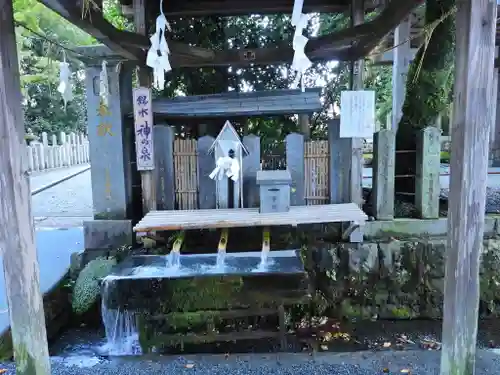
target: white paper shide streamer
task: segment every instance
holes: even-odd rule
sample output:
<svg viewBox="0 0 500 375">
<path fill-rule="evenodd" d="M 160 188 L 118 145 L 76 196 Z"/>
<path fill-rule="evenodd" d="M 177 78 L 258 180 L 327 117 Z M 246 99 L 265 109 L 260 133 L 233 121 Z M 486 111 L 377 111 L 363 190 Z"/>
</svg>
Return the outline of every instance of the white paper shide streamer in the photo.
<svg viewBox="0 0 500 375">
<path fill-rule="evenodd" d="M 302 34 L 307 25 L 309 19 L 308 15 L 302 13 L 303 5 L 303 0 L 295 0 L 294 5 L 291 22 L 294 27 L 295 25 L 295 31 L 293 41 L 294 56 L 291 68 L 297 72 L 294 82 L 294 86 L 298 86 L 300 81 L 302 91 L 304 91 L 303 80 L 302 80 L 304 72 L 311 67 L 312 63 L 306 55 L 304 50 L 309 39 Z"/>
<path fill-rule="evenodd" d="M 146 65 L 153 69 L 154 85 L 158 90 L 163 90 L 165 86 L 165 73 L 169 72 L 172 69 L 169 60 L 169 55 L 170 51 L 165 36 L 166 30 L 172 31 L 171 30 L 170 26 L 163 12 L 162 0 L 160 2 L 160 14 L 157 19 L 155 33 L 150 38 L 151 46 L 147 54 Z"/>
<path fill-rule="evenodd" d="M 66 61 L 66 56 L 63 52 L 63 60 L 60 64 L 60 82 L 57 89 L 61 94 L 64 102 L 64 107 L 66 108 L 67 103 L 73 99 L 71 82 L 70 80 L 71 76 L 71 72 L 69 66 L 69 65 Z"/>
<path fill-rule="evenodd" d="M 215 179 L 222 180 L 224 176 L 226 176 L 234 181 L 238 181 L 240 172 L 240 168 L 239 164 L 237 160 L 228 156 L 223 156 L 225 157 L 221 157 L 217 160 L 216 167 L 209 176 L 213 180 Z"/>
<path fill-rule="evenodd" d="M 110 93 L 109 88 L 109 84 L 107 66 L 107 62 L 103 60 L 102 65 L 102 69 L 100 75 L 100 91 L 99 91 L 101 102 L 105 107 L 109 107 L 109 97 Z"/>
</svg>

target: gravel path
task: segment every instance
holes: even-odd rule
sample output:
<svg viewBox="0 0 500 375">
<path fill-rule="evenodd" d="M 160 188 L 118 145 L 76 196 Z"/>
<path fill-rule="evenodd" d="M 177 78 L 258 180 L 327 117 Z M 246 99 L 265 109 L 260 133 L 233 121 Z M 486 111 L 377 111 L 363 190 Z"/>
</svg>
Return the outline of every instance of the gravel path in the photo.
<svg viewBox="0 0 500 375">
<path fill-rule="evenodd" d="M 161 357 L 135 359 L 105 360 L 92 359 L 87 357 L 52 357 L 52 375 L 135 375 L 139 374 L 148 375 L 183 375 L 187 374 L 206 375 L 324 375 L 374 375 L 387 373 L 392 374 L 404 374 L 421 375 L 439 374 L 440 352 L 436 351 L 389 351 L 387 352 L 364 352 L 336 354 L 332 353 L 319 353 L 313 356 L 306 353 L 294 354 L 277 354 L 263 355 L 259 354 L 245 355 L 215 356 Z M 476 375 L 488 375 L 498 374 L 500 370 L 500 356 L 490 351 L 478 350 L 476 369 Z M 7 370 L 4 374 L 14 374 L 13 364 L 6 364 L 3 368 Z"/>
</svg>

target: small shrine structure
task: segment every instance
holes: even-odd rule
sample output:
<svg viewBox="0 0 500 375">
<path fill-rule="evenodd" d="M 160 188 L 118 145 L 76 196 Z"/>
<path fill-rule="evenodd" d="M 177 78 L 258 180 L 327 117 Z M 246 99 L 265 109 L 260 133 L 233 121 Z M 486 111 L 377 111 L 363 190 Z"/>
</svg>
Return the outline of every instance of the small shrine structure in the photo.
<svg viewBox="0 0 500 375">
<path fill-rule="evenodd" d="M 169 17 L 277 13 L 292 13 L 300 18 L 302 12 L 351 12 L 351 24 L 349 28 L 305 40 L 301 38 L 304 56 L 311 61 L 343 60 L 351 62 L 352 90 L 363 90 L 362 68 L 363 59 L 416 8 L 423 4 L 421 0 L 364 1 L 326 0 L 303 1 L 271 0 L 242 0 L 229 4 L 216 0 L 166 1 L 121 0 L 122 9 L 134 22 L 135 32 L 119 30 L 106 20 L 102 11 L 102 1 L 40 0 L 47 6 L 100 41 L 104 46 L 86 48 L 86 54 L 106 60 L 108 66 L 87 66 L 86 77 L 88 120 L 95 220 L 85 224 L 86 247 L 100 249 L 133 242 L 132 228 L 138 234 L 166 230 L 254 226 L 289 225 L 334 222 L 349 224 L 345 232 L 347 241 L 358 242 L 363 240 L 361 229 L 367 218 L 361 207 L 361 138 L 340 138 L 338 121 L 331 121 L 328 143 L 329 177 L 330 184 L 326 202 L 316 205 L 304 205 L 304 140 L 289 146 L 287 166 L 292 178 L 292 201 L 289 212 L 262 213 L 250 203 L 240 208 L 216 209 L 215 182 L 208 177 L 216 166 L 213 155 L 208 153 L 214 140 L 207 138 L 197 140 L 196 154 L 206 159 L 196 173 L 199 184 L 198 210 L 176 210 L 174 206 L 158 210 L 158 173 L 171 187 L 174 175 L 161 168 L 161 158 L 153 155 L 171 153 L 175 135 L 165 126 L 159 131 L 164 137 L 155 137 L 155 129 L 136 133 L 142 124 L 146 130 L 151 124 L 133 122 L 133 70 L 140 65 L 139 87 L 147 90 L 146 101 L 152 102 L 150 70 L 145 67 L 147 51 L 151 46 L 149 28 L 160 14 Z M 496 108 L 495 36 L 497 4 L 494 0 L 462 0 L 457 2 L 456 25 L 457 30 L 450 198 L 447 226 L 448 246 L 446 273 L 442 360 L 442 374 L 468 374 L 474 366 L 478 311 L 479 279 L 479 261 L 484 229 L 484 212 L 490 131 Z M 18 374 L 48 375 L 50 370 L 29 195 L 29 183 L 21 147 L 24 133 L 13 16 L 12 0 L 0 0 L 0 224 L 0 242 L 2 249 L 12 335 Z M 296 52 L 290 39 L 278 46 L 216 51 L 168 39 L 170 67 L 230 66 L 292 62 Z M 394 131 L 382 130 L 375 134 L 374 206 L 376 219 L 391 229 L 394 215 Z M 423 130 L 417 151 L 420 157 L 415 178 L 419 216 L 426 221 L 437 219 L 439 202 L 435 179 L 439 177 L 436 147 L 439 137 L 433 128 Z M 256 160 L 256 147 L 250 147 L 243 137 L 243 142 L 249 153 L 242 161 L 243 176 L 249 176 L 245 160 Z M 104 70 L 108 79 L 105 109 L 101 104 L 103 89 L 98 83 Z M 365 12 L 377 10 L 376 16 L 365 23 Z M 402 81 L 398 79 L 397 93 L 403 93 Z M 262 100 L 268 109 L 273 104 Z M 139 150 L 135 143 L 144 141 Z M 258 171 L 254 164 L 249 170 Z M 165 44 L 157 49 L 165 51 Z M 202 98 L 208 104 L 211 98 Z"/>
</svg>

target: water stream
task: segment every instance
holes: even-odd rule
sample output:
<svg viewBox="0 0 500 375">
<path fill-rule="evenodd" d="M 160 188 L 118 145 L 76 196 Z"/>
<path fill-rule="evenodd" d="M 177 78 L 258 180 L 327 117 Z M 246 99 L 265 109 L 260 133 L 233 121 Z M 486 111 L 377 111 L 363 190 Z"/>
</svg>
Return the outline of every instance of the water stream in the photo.
<svg viewBox="0 0 500 375">
<path fill-rule="evenodd" d="M 105 330 L 106 342 L 100 350 L 110 356 L 137 355 L 141 354 L 141 349 L 139 343 L 139 336 L 137 328 L 136 317 L 135 312 L 118 309 L 112 309 L 108 308 L 106 303 L 109 299 L 109 294 L 115 286 L 116 277 L 112 277 L 103 279 L 101 310 L 102 320 Z"/>
<path fill-rule="evenodd" d="M 226 254 L 226 250 L 224 249 L 219 248 L 217 254 L 216 263 L 215 268 L 218 270 L 224 270 L 225 266 Z"/>
<path fill-rule="evenodd" d="M 173 250 L 168 254 L 167 259 L 167 268 L 178 269 L 180 268 L 180 251 L 174 250 Z"/>
</svg>

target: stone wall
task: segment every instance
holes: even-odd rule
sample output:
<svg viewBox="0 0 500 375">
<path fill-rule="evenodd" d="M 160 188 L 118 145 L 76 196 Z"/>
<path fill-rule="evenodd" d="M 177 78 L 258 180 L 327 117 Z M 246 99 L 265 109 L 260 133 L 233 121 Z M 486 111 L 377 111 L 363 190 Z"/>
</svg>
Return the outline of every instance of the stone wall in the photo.
<svg viewBox="0 0 500 375">
<path fill-rule="evenodd" d="M 319 242 L 303 249 L 306 266 L 316 287 L 326 299 L 327 305 L 340 317 L 368 319 L 375 318 L 387 319 L 438 318 L 442 317 L 446 238 L 419 239 L 415 239 L 375 241 L 358 244 L 331 244 L 324 242 Z M 485 239 L 482 255 L 480 317 L 498 316 L 500 311 L 500 239 Z"/>
</svg>

